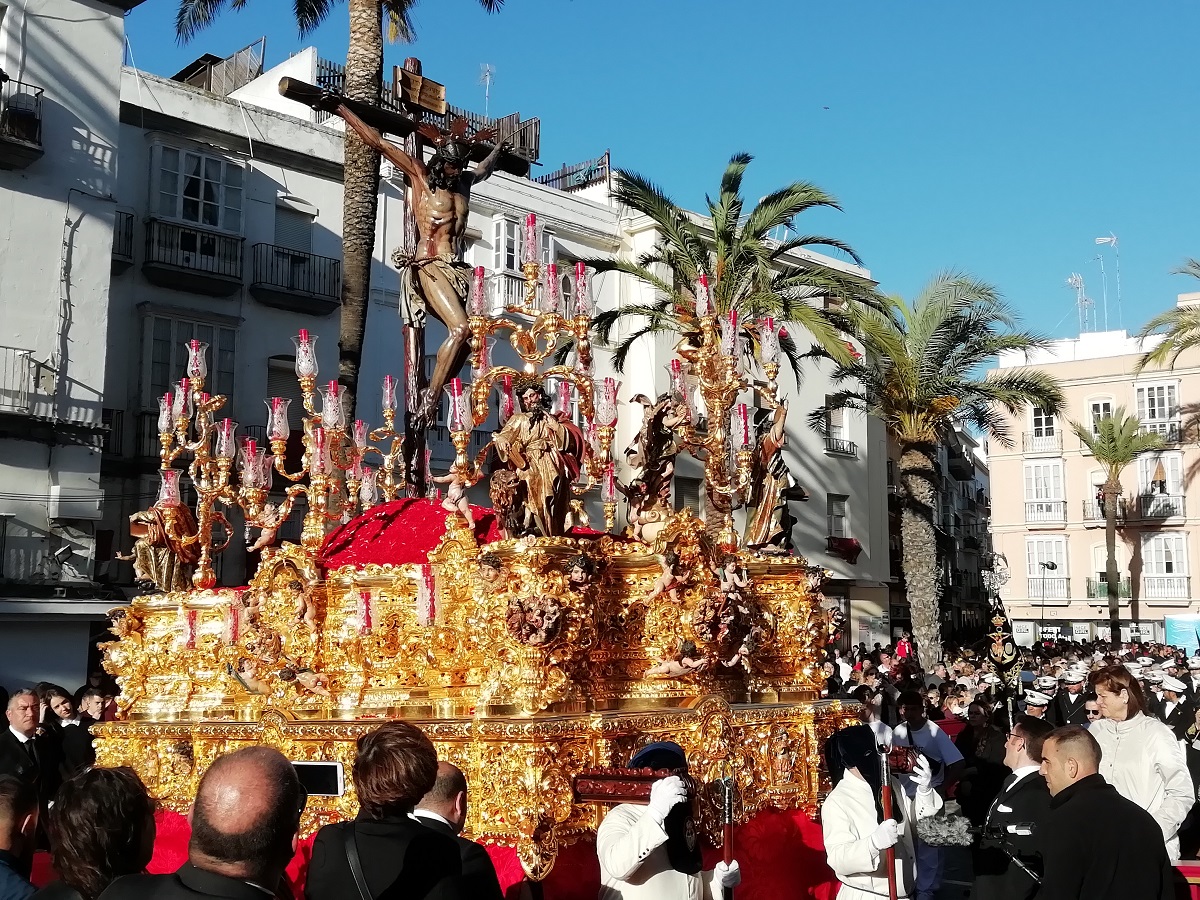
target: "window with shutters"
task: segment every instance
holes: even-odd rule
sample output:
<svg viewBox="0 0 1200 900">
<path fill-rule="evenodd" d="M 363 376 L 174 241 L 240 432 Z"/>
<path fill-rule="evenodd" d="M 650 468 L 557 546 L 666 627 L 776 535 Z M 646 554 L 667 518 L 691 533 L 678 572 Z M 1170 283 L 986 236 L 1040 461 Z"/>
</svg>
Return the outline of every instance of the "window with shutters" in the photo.
<svg viewBox="0 0 1200 900">
<path fill-rule="evenodd" d="M 152 195 L 155 199 L 153 209 L 157 217 L 190 223 L 201 226 L 240 234 L 242 230 L 244 168 L 240 163 L 211 155 L 164 145 L 155 145 L 152 149 Z"/>
<path fill-rule="evenodd" d="M 1160 383 L 1162 384 L 1140 385 L 1136 387 L 1137 417 L 1144 424 L 1154 422 L 1170 422 L 1178 417 L 1178 407 L 1175 383 Z"/>
<path fill-rule="evenodd" d="M 1089 405 L 1093 434 L 1096 434 L 1096 425 L 1103 419 L 1111 417 L 1113 413 L 1113 402 L 1111 398 L 1092 400 Z"/>
<path fill-rule="evenodd" d="M 674 478 L 675 501 L 675 509 L 680 511 L 686 508 L 698 513 L 701 507 L 700 496 L 702 482 L 699 478 L 678 477 Z"/>
<path fill-rule="evenodd" d="M 1032 431 L 1034 436 L 1039 437 L 1049 437 L 1055 435 L 1055 419 L 1053 415 L 1043 408 L 1034 406 L 1032 409 Z"/>
<path fill-rule="evenodd" d="M 849 537 L 848 512 L 849 495 L 833 494 L 827 494 L 827 506 L 828 536 L 835 537 Z"/>
<path fill-rule="evenodd" d="M 1165 495 L 1182 495 L 1182 453 L 1169 451 L 1146 453 L 1138 457 L 1139 485 L 1140 492 L 1144 495 L 1150 494 Z"/>
<path fill-rule="evenodd" d="M 277 205 L 275 212 L 275 246 L 304 253 L 311 253 L 314 218 L 309 214 Z"/>
<path fill-rule="evenodd" d="M 493 253 L 492 270 L 496 273 L 520 273 L 521 269 L 521 226 L 516 220 L 497 216 L 493 221 Z"/>
<path fill-rule="evenodd" d="M 1067 544 L 1065 536 L 1057 535 L 1047 535 L 1026 538 L 1027 558 L 1027 574 L 1029 578 L 1055 577 L 1066 578 L 1068 574 Z M 1044 566 L 1043 563 L 1052 563 L 1054 567 Z"/>
<path fill-rule="evenodd" d="M 1186 535 L 1181 533 L 1170 533 L 1166 534 L 1144 535 L 1142 539 L 1142 555 L 1143 575 L 1149 576 L 1187 575 L 1188 565 L 1186 547 Z"/>
<path fill-rule="evenodd" d="M 1063 500 L 1063 476 L 1062 461 L 1055 460 L 1046 462 L 1034 463 L 1026 463 L 1025 468 L 1025 497 L 1027 501 L 1052 500 Z"/>
<path fill-rule="evenodd" d="M 188 354 L 185 344 L 194 339 L 210 344 L 207 355 L 209 372 L 205 390 L 211 394 L 222 394 L 232 398 L 234 384 L 236 329 L 215 324 L 150 314 L 146 319 L 143 359 L 143 407 L 149 410 L 157 409 L 158 399 L 174 388 L 180 378 L 184 377 Z"/>
</svg>

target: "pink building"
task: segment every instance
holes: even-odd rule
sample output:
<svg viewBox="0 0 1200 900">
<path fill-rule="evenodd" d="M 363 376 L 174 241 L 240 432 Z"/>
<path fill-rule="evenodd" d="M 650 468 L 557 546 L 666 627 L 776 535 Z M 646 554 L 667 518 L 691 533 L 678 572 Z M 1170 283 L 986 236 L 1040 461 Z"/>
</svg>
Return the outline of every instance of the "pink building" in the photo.
<svg viewBox="0 0 1200 900">
<path fill-rule="evenodd" d="M 1133 375 L 1144 348 L 1124 331 L 1108 331 L 1057 341 L 1043 352 L 1002 354 L 999 370 L 1029 366 L 1050 372 L 1062 383 L 1066 405 L 1058 417 L 1034 408 L 1009 421 L 1012 449 L 992 441 L 990 457 L 992 485 L 992 525 L 994 550 L 1005 557 L 1011 577 L 1000 591 L 1020 643 L 1031 643 L 1040 626 L 1045 634 L 1088 639 L 1108 637 L 1105 522 L 1098 494 L 1105 473 L 1072 432 L 1070 421 L 1093 422 L 1121 407 L 1164 438 L 1163 450 L 1143 454 L 1123 472 L 1117 547 L 1123 639 L 1162 639 L 1165 616 L 1200 612 L 1200 482 L 1200 448 L 1188 423 L 1200 409 L 1200 351 L 1185 352 L 1173 370 L 1151 369 Z"/>
</svg>

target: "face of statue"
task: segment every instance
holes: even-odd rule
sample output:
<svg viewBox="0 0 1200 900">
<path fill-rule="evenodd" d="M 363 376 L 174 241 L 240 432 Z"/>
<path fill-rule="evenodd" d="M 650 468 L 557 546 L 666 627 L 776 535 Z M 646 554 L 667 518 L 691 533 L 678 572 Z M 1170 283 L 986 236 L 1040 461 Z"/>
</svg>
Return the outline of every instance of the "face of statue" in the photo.
<svg viewBox="0 0 1200 900">
<path fill-rule="evenodd" d="M 542 408 L 544 404 L 545 394 L 539 387 L 534 386 L 525 389 L 520 395 L 522 409 L 527 412 L 537 409 Z"/>
</svg>

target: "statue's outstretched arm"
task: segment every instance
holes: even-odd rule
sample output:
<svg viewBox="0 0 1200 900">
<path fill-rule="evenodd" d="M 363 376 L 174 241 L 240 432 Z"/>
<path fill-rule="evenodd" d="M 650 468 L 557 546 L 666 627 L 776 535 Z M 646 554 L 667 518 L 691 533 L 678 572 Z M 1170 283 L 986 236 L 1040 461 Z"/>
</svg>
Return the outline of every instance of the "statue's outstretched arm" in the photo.
<svg viewBox="0 0 1200 900">
<path fill-rule="evenodd" d="M 374 149 L 400 169 L 412 182 L 424 182 L 426 172 L 424 164 L 414 159 L 400 148 L 383 138 L 379 131 L 366 123 L 345 105 L 339 105 L 337 112 L 368 146 Z"/>
</svg>

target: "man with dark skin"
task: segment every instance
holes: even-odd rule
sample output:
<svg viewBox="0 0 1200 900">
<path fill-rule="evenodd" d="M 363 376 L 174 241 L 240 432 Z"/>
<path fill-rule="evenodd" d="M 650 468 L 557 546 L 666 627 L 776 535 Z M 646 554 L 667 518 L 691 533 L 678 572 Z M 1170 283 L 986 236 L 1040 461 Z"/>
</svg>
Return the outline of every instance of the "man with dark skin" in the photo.
<svg viewBox="0 0 1200 900">
<path fill-rule="evenodd" d="M 417 245 L 411 257 L 398 259 L 412 322 L 423 324 L 426 309 L 447 327 L 448 336 L 439 348 L 420 416 L 426 425 L 433 421 L 446 382 L 463 367 L 469 353 L 469 331 L 464 302 L 470 287 L 470 269 L 462 261 L 461 242 L 467 228 L 471 187 L 493 174 L 498 157 L 509 146 L 501 142 L 471 171 L 466 170 L 472 145 L 453 136 L 438 148 L 428 162 L 416 159 L 384 138 L 342 104 L 336 111 L 364 141 L 403 172 L 409 184 L 409 198 L 418 233 Z"/>
</svg>

